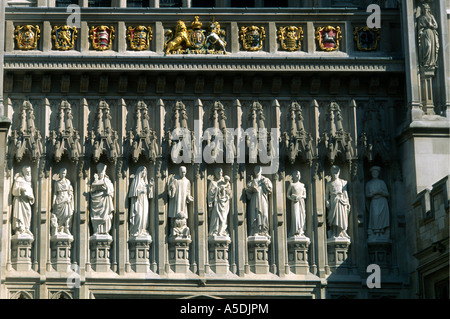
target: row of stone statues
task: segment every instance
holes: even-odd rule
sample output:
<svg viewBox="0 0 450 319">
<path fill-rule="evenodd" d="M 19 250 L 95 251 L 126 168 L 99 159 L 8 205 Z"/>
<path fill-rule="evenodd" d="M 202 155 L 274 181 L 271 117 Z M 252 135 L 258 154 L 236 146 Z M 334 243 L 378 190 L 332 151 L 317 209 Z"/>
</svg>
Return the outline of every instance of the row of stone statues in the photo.
<svg viewBox="0 0 450 319">
<path fill-rule="evenodd" d="M 106 172 L 107 165 L 99 162 L 90 190 L 90 218 L 94 234 L 108 234 L 111 228 L 114 209 L 114 187 Z M 249 236 L 264 236 L 269 238 L 269 196 L 272 192 L 272 181 L 261 174 L 261 167 L 256 166 L 252 177 L 246 186 L 245 192 L 248 202 Z M 331 171 L 331 180 L 326 183 L 326 200 L 328 229 L 328 238 L 351 239 L 347 233 L 350 204 L 347 189 L 347 182 L 339 177 L 340 171 L 339 166 L 332 166 Z M 210 216 L 209 233 L 210 238 L 229 236 L 227 222 L 230 209 L 230 200 L 232 196 L 230 177 L 224 174 L 222 168 L 217 168 L 213 177 L 210 181 L 207 192 L 207 202 Z M 153 179 L 148 180 L 146 167 L 142 166 L 137 169 L 128 190 L 130 225 L 130 237 L 148 236 L 149 214 L 149 199 L 153 198 Z M 187 225 L 188 213 L 188 204 L 195 200 L 190 192 L 191 184 L 186 175 L 187 170 L 185 166 L 180 166 L 179 175 L 171 176 L 168 182 L 169 209 L 168 216 L 170 218 L 171 236 L 175 238 L 190 238 L 190 231 Z M 375 166 L 371 168 L 372 179 L 366 185 L 366 196 L 370 201 L 369 209 L 370 215 L 368 229 L 369 241 L 389 240 L 389 211 L 388 200 L 389 194 L 385 182 L 378 178 L 381 167 Z M 33 237 L 30 227 L 34 198 L 31 180 L 31 168 L 26 166 L 15 177 L 12 193 L 14 197 L 13 218 L 12 226 L 15 233 Z M 62 168 L 54 183 L 54 193 L 52 202 L 51 229 L 52 235 L 70 235 L 71 222 L 74 210 L 74 193 L 70 181 L 66 178 L 67 170 Z M 291 203 L 290 237 L 305 238 L 306 212 L 305 200 L 307 195 L 305 185 L 300 182 L 301 175 L 299 171 L 294 171 L 286 194 Z"/>
</svg>

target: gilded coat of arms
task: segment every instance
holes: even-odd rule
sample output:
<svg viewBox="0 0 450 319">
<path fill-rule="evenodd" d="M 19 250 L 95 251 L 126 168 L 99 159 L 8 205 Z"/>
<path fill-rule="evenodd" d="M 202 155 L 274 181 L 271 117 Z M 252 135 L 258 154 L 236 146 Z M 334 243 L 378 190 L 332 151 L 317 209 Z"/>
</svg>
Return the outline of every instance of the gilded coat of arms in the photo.
<svg viewBox="0 0 450 319">
<path fill-rule="evenodd" d="M 331 26 L 327 26 L 325 27 L 317 27 L 315 35 L 319 45 L 320 49 L 324 51 L 333 51 L 338 50 L 339 46 L 339 41 L 342 40 L 342 34 L 340 26 L 335 27 Z"/>
<path fill-rule="evenodd" d="M 178 21 L 174 32 L 170 29 L 166 31 L 165 35 L 167 40 L 166 40 L 164 48 L 166 55 L 171 54 L 225 54 L 226 52 L 225 48 L 226 44 L 224 39 L 225 31 L 220 29 L 220 24 L 215 21 L 211 22 L 209 26 L 209 30 L 202 29 L 202 22 L 199 21 L 199 17 L 195 16 L 194 20 L 191 25 L 191 29 L 188 30 L 185 23 L 181 20 Z"/>
<path fill-rule="evenodd" d="M 52 37 L 54 41 L 54 45 L 57 50 L 69 50 L 74 49 L 75 40 L 77 37 L 77 33 L 78 31 L 76 27 L 72 27 L 65 25 L 62 25 L 58 26 L 54 26 L 52 32 Z"/>
<path fill-rule="evenodd" d="M 115 32 L 114 27 L 110 26 L 100 26 L 94 27 L 93 25 L 90 29 L 90 37 L 93 49 L 101 51 L 111 49 L 112 43 L 112 41 L 115 37 Z"/>
<path fill-rule="evenodd" d="M 356 43 L 357 50 L 362 51 L 373 51 L 377 49 L 378 43 L 380 39 L 380 32 L 378 28 L 370 28 L 366 26 L 362 27 L 355 27 L 354 32 L 354 39 Z"/>
<path fill-rule="evenodd" d="M 23 50 L 29 50 L 36 49 L 38 41 L 40 37 L 40 29 L 38 25 L 32 26 L 34 25 L 18 25 L 15 30 L 15 37 L 18 49 Z"/>
<path fill-rule="evenodd" d="M 127 38 L 128 38 L 131 49 L 139 51 L 146 50 L 149 48 L 150 41 L 152 40 L 152 28 L 149 26 L 129 26 L 127 30 Z"/>
<path fill-rule="evenodd" d="M 252 26 L 242 26 L 240 30 L 240 38 L 242 42 L 244 50 L 251 51 L 256 51 L 261 50 L 263 46 L 263 42 L 265 38 L 265 31 L 264 27 Z"/>
<path fill-rule="evenodd" d="M 278 34 L 278 38 L 280 42 L 282 50 L 292 51 L 295 51 L 300 50 L 301 46 L 301 42 L 303 39 L 303 29 L 300 27 L 292 26 L 289 26 L 285 27 L 279 27 Z"/>
</svg>

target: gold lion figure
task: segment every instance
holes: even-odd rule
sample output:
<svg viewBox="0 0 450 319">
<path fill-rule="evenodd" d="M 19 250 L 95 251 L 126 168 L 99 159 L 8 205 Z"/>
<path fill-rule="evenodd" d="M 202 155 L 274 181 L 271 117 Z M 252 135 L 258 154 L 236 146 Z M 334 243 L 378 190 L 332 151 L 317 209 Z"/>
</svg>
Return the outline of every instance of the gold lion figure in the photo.
<svg viewBox="0 0 450 319">
<path fill-rule="evenodd" d="M 169 37 L 169 39 L 165 44 L 165 54 L 170 54 L 170 52 L 179 50 L 183 48 L 184 43 L 187 47 L 191 46 L 191 43 L 188 36 L 188 32 L 184 22 L 180 20 L 179 20 L 175 29 L 175 36 L 171 37 L 173 32 L 169 29 L 165 34 L 166 37 Z"/>
</svg>

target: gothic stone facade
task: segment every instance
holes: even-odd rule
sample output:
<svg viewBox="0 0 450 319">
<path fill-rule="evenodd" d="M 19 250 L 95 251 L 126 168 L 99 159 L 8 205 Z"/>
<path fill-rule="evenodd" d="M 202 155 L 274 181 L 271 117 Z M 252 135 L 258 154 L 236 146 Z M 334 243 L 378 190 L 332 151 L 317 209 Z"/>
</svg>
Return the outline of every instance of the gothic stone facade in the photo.
<svg viewBox="0 0 450 319">
<path fill-rule="evenodd" d="M 383 2 L 380 29 L 366 28 L 369 13 L 347 1 L 305 1 L 301 7 L 239 9 L 235 8 L 126 8 L 126 1 L 117 1 L 115 10 L 88 7 L 88 1 L 80 1 L 81 18 L 76 30 L 68 26 L 66 9 L 53 7 L 55 0 L 9 1 L 1 8 L 0 45 L 2 76 L 0 80 L 0 134 L 1 298 L 74 298 L 155 297 L 174 298 L 194 296 L 234 297 L 335 298 L 436 298 L 448 294 L 448 222 L 450 186 L 448 180 L 450 93 L 449 0 Z M 260 204 L 267 215 L 266 235 L 252 234 L 252 205 L 246 196 L 256 166 L 267 166 L 260 158 L 250 162 L 251 140 L 244 143 L 247 156 L 243 164 L 236 159 L 211 164 L 204 158 L 176 163 L 175 157 L 188 155 L 186 149 L 181 153 L 176 148 L 188 140 L 203 150 L 216 140 L 203 132 L 208 128 L 230 129 L 269 128 L 269 140 L 279 147 L 279 167 L 264 180 L 271 190 Z M 349 209 L 345 228 L 349 238 L 334 241 L 329 232 L 334 228 L 326 198 L 334 164 L 340 167 L 340 180 L 345 180 Z M 229 211 L 226 217 L 227 235 L 210 238 L 209 233 L 213 215 L 208 199 L 208 190 L 218 168 L 230 178 Z M 184 165 L 193 201 L 187 204 L 186 235 L 174 238 L 169 214 L 171 178 L 179 172 Z M 135 221 L 128 189 L 145 166 L 152 196 L 147 196 L 145 237 L 135 237 L 129 231 Z M 104 163 L 112 191 L 108 194 L 112 211 L 107 230 L 97 236 L 92 222 L 99 212 L 92 200 L 98 163 Z M 57 183 L 62 167 L 71 186 L 72 215 L 67 234 L 54 235 Z M 386 223 L 380 240 L 369 239 L 375 234 L 367 188 L 373 171 L 378 171 L 387 193 L 378 205 Z M 291 236 L 297 210 L 287 196 L 294 172 L 298 170 L 307 193 L 304 199 L 304 236 Z M 15 181 L 31 187 L 34 199 L 26 206 L 14 205 L 21 195 L 13 192 Z M 381 288 L 370 289 L 365 283 L 371 263 L 381 267 Z M 21 233 L 17 215 L 24 206 L 32 209 L 25 222 L 30 234 Z M 177 127 L 188 130 L 182 141 L 172 135 Z M 32 172 L 28 185 L 20 175 L 28 165 Z M 226 6 L 226 1 L 218 1 L 217 6 Z"/>
</svg>

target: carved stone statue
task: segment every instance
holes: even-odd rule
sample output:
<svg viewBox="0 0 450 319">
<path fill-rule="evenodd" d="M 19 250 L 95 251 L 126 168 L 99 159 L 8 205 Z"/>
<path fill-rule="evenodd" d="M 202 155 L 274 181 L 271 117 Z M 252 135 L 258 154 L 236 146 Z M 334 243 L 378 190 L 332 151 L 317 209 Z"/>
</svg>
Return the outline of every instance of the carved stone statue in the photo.
<svg viewBox="0 0 450 319">
<path fill-rule="evenodd" d="M 106 170 L 107 166 L 100 162 L 97 166 L 97 172 L 94 176 L 94 180 L 91 186 L 90 197 L 90 216 L 93 228 L 94 234 L 108 234 L 112 225 L 112 218 L 114 210 L 113 200 L 114 192 L 114 187 L 108 176 L 106 174 Z"/>
<path fill-rule="evenodd" d="M 185 166 L 181 166 L 179 170 L 179 175 L 174 177 L 173 175 L 169 180 L 168 186 L 169 204 L 169 208 L 168 217 L 171 218 L 172 230 L 172 236 L 177 237 L 190 237 L 190 232 L 187 223 L 188 213 L 187 204 L 194 201 L 194 199 L 190 193 L 191 185 L 189 179 L 187 179 L 186 174 L 187 170 Z"/>
<path fill-rule="evenodd" d="M 52 235 L 63 234 L 71 235 L 70 230 L 72 217 L 73 215 L 74 209 L 73 188 L 70 182 L 66 177 L 67 173 L 67 168 L 62 168 L 59 172 L 59 179 L 54 182 L 54 192 L 52 204 L 51 227 Z"/>
<path fill-rule="evenodd" d="M 21 173 L 17 173 L 15 176 L 12 194 L 14 198 L 13 201 L 13 218 L 12 227 L 16 234 L 25 234 L 34 237 L 30 230 L 31 219 L 32 215 L 32 210 L 31 205 L 33 205 L 35 201 L 31 181 L 31 170 L 30 166 L 24 166 Z"/>
<path fill-rule="evenodd" d="M 147 176 L 147 170 L 144 166 L 140 166 L 137 170 L 129 189 L 128 197 L 130 200 L 130 236 L 136 237 L 140 235 L 148 236 L 149 234 L 147 229 L 149 221 L 148 217 L 149 213 L 149 199 L 153 197 L 153 186 L 154 182 L 152 178 L 149 183 Z"/>
<path fill-rule="evenodd" d="M 269 229 L 269 202 L 268 197 L 272 192 L 272 184 L 270 180 L 262 175 L 260 166 L 256 166 L 254 170 L 255 176 L 247 184 L 246 194 L 249 201 L 249 211 L 250 235 L 255 236 L 259 235 L 269 237 L 268 233 Z"/>
<path fill-rule="evenodd" d="M 228 236 L 227 225 L 227 219 L 230 207 L 231 190 L 230 177 L 225 175 L 223 177 L 223 172 L 221 168 L 217 168 L 215 171 L 215 177 L 210 183 L 208 190 L 208 205 L 210 212 L 209 236 Z"/>
<path fill-rule="evenodd" d="M 328 209 L 327 218 L 330 228 L 328 235 L 329 238 L 344 238 L 351 239 L 347 233 L 348 223 L 348 217 L 350 210 L 350 205 L 347 190 L 347 181 L 339 178 L 340 168 L 337 166 L 332 166 L 331 173 L 332 178 L 326 185 L 326 206 Z"/>
<path fill-rule="evenodd" d="M 430 6 L 427 2 L 421 5 L 421 15 L 417 18 L 418 34 L 418 40 L 419 48 L 418 52 L 419 58 L 419 62 L 420 66 L 427 69 L 434 70 L 437 66 L 439 47 L 438 25 L 434 17 L 431 13 Z"/>
<path fill-rule="evenodd" d="M 305 237 L 304 230 L 305 230 L 306 216 L 305 207 L 306 189 L 304 184 L 300 182 L 301 175 L 299 171 L 294 171 L 292 177 L 293 175 L 293 181 L 290 185 L 287 192 L 287 197 L 291 202 L 291 221 L 290 236 L 295 237 Z"/>
<path fill-rule="evenodd" d="M 386 185 L 384 181 L 378 178 L 381 167 L 375 166 L 370 169 L 373 179 L 366 184 L 366 197 L 370 199 L 369 222 L 368 229 L 369 241 L 378 240 L 389 240 L 389 210 L 388 201 L 389 193 Z"/>
</svg>

